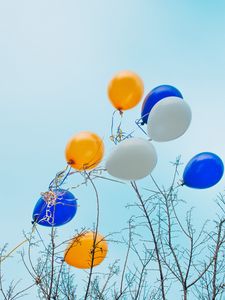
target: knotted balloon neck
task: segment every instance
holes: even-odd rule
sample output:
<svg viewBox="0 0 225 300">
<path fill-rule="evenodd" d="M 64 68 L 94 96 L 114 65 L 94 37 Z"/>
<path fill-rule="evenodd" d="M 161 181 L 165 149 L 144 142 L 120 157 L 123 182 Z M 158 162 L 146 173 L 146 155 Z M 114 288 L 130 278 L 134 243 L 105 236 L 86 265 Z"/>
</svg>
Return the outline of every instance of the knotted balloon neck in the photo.
<svg viewBox="0 0 225 300">
<path fill-rule="evenodd" d="M 178 186 L 182 186 L 182 188 L 185 184 L 184 180 L 181 179 L 178 183 Z"/>
</svg>

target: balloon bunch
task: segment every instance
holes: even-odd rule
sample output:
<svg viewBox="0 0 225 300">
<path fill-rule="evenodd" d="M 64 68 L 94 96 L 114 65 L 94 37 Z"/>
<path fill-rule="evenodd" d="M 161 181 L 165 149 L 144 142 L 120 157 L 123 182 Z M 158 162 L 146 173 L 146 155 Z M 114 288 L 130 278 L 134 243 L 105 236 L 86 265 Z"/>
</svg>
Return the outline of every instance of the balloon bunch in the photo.
<svg viewBox="0 0 225 300">
<path fill-rule="evenodd" d="M 157 153 L 151 141 L 162 142 L 167 142 L 178 138 L 186 132 L 191 122 L 192 114 L 189 106 L 178 89 L 169 85 L 160 85 L 149 92 L 143 102 L 141 112 L 141 118 L 135 121 L 139 128 L 149 137 L 148 140 L 141 138 L 133 137 L 131 134 L 123 135 L 118 139 L 118 132 L 121 133 L 121 123 L 118 128 L 116 139 L 111 139 L 115 142 L 116 146 L 106 161 L 106 168 L 109 174 L 117 178 L 125 180 L 136 180 L 144 178 L 152 172 L 157 163 Z M 219 182 L 223 175 L 224 169 L 222 160 L 215 153 L 204 152 L 197 155 L 191 159 L 184 170 L 182 184 L 189 187 L 202 189 L 210 187 Z M 137 105 L 141 100 L 144 90 L 143 82 L 137 74 L 127 71 L 121 71 L 110 82 L 108 88 L 108 95 L 111 102 L 116 109 L 122 114 L 124 110 L 130 109 Z M 147 133 L 142 127 L 147 124 Z"/>
<path fill-rule="evenodd" d="M 56 227 L 61 226 L 71 221 L 75 216 L 77 209 L 77 200 L 73 194 L 67 190 L 62 189 L 61 186 L 69 175 L 72 175 L 71 168 L 75 169 L 78 172 L 86 172 L 95 168 L 99 164 L 103 157 L 104 153 L 104 145 L 102 139 L 94 133 L 88 132 L 80 132 L 70 139 L 66 146 L 65 155 L 67 163 L 67 168 L 63 171 L 58 173 L 49 186 L 49 190 L 41 195 L 43 196 L 37 201 L 33 211 L 33 223 L 48 227 Z M 107 253 L 108 249 L 107 243 L 103 236 L 96 231 L 88 231 L 75 236 L 65 251 L 64 260 L 66 263 L 75 267 L 84 269 L 91 268 L 101 263 L 104 259 Z"/>
<path fill-rule="evenodd" d="M 116 146 L 107 159 L 105 167 L 109 174 L 119 179 L 133 181 L 141 179 L 151 174 L 157 163 L 157 153 L 152 141 L 161 142 L 171 141 L 180 137 L 186 132 L 191 122 L 191 109 L 178 89 L 169 85 L 158 86 L 148 93 L 142 105 L 141 116 L 136 122 L 139 128 L 148 135 L 147 139 L 133 136 L 133 132 L 127 135 L 121 128 L 123 112 L 134 107 L 141 101 L 144 91 L 143 80 L 136 74 L 129 71 L 124 71 L 119 73 L 109 82 L 108 91 L 109 99 L 116 110 L 113 114 L 111 130 L 111 139 Z M 50 184 L 47 192 L 43 193 L 35 206 L 33 213 L 33 223 L 48 227 L 55 227 L 64 225 L 73 219 L 77 210 L 77 200 L 73 194 L 67 190 L 61 188 L 67 177 L 76 172 L 87 175 L 88 171 L 95 169 L 102 160 L 104 153 L 104 144 L 101 138 L 94 133 L 85 131 L 77 134 L 70 139 L 66 146 L 65 153 L 67 167 L 56 175 Z M 89 231 L 75 236 L 65 251 L 64 258 L 65 262 L 77 268 L 91 268 L 101 263 L 107 254 L 108 248 L 105 238 L 96 231 Z M 224 168 L 222 160 L 215 154 L 208 152 L 198 154 L 190 160 L 184 170 L 182 184 L 189 187 L 203 189 L 215 185 L 223 176 Z M 121 119 L 114 134 L 114 118 L 117 111 Z M 147 124 L 147 132 L 142 128 Z M 99 254 L 93 257 L 93 251 Z M 75 172 L 70 171 L 75 168 Z"/>
</svg>

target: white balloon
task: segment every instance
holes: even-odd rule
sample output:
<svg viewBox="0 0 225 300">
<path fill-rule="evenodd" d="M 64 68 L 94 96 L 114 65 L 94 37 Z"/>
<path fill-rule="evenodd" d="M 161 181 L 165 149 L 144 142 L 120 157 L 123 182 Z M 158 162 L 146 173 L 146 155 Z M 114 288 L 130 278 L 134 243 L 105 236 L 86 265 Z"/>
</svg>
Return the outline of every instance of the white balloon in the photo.
<svg viewBox="0 0 225 300">
<path fill-rule="evenodd" d="M 191 121 L 192 115 L 191 110 L 188 104 L 183 100 L 177 97 L 168 97 L 159 101 L 153 108 L 150 113 L 148 118 L 147 131 L 150 138 L 155 141 L 162 142 L 169 141 L 177 138 L 181 136 L 185 133 L 189 126 Z"/>
<path fill-rule="evenodd" d="M 108 173 L 113 176 L 120 179 L 127 180 L 137 180 L 145 177 L 150 174 L 155 167 L 157 163 L 157 155 L 154 147 L 150 141 L 139 138 L 130 138 L 123 141 L 117 145 L 108 158 L 106 162 L 106 168 Z"/>
</svg>

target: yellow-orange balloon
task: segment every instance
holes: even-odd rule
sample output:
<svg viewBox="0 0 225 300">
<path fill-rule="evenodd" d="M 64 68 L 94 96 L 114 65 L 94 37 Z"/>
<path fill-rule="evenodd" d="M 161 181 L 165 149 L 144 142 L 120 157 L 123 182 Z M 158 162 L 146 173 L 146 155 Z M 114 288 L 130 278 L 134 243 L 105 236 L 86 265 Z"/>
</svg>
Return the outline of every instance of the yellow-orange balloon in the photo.
<svg viewBox="0 0 225 300">
<path fill-rule="evenodd" d="M 107 242 L 101 234 L 97 234 L 96 239 L 95 246 L 94 248 L 94 244 L 95 232 L 91 231 L 86 232 L 86 233 L 75 236 L 71 243 L 66 250 L 64 255 L 64 259 L 66 263 L 77 268 L 83 269 L 87 269 L 98 265 L 103 261 L 106 256 L 108 249 Z M 93 258 L 93 263 L 91 262 Z"/>
<path fill-rule="evenodd" d="M 68 165 L 69 163 L 74 169 L 81 170 L 89 170 L 95 168 L 99 164 L 103 157 L 104 153 L 104 144 L 102 140 L 99 136 L 94 133 L 86 131 L 84 131 L 77 134 L 71 138 L 67 144 L 65 151 L 65 154 Z"/>
<path fill-rule="evenodd" d="M 140 102 L 144 92 L 144 87 L 142 79 L 136 74 L 130 71 L 122 71 L 113 77 L 113 78 L 110 82 L 108 88 L 108 95 L 111 102 L 116 109 L 121 110 L 127 110 L 132 108 L 138 104 Z"/>
</svg>

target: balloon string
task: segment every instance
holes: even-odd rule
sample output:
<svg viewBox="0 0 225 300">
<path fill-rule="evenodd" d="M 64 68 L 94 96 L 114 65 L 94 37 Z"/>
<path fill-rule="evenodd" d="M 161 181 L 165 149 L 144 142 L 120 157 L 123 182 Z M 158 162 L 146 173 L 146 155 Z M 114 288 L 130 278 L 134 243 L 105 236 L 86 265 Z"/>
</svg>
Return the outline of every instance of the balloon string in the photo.
<svg viewBox="0 0 225 300">
<path fill-rule="evenodd" d="M 118 110 L 115 110 L 113 113 L 112 117 L 111 126 L 111 133 L 110 140 L 111 140 L 116 144 L 120 141 L 121 137 L 122 131 L 121 127 L 122 123 L 123 112 Z M 115 117 L 118 112 L 120 114 L 120 118 L 119 123 L 117 126 L 117 127 L 116 131 L 114 127 L 115 125 Z"/>
<path fill-rule="evenodd" d="M 0 260 L 0 264 L 1 263 L 6 259 L 19 248 L 24 244 L 29 241 L 28 240 L 27 238 L 21 242 L 17 245 L 7 254 Z M 36 224 L 35 222 L 32 228 L 31 235 L 33 234 L 36 228 Z"/>
<path fill-rule="evenodd" d="M 146 114 L 140 118 L 135 121 L 136 124 L 142 132 L 146 135 L 147 135 L 146 131 L 143 129 L 143 125 L 146 123 L 143 122 L 143 118 L 149 115 L 149 113 Z"/>
<path fill-rule="evenodd" d="M 115 146 L 116 145 L 122 141 L 128 138 L 132 137 L 133 134 L 135 130 L 128 134 L 123 131 L 121 127 L 122 125 L 123 116 L 123 112 L 119 110 L 115 110 L 113 113 L 112 117 L 111 128 L 111 133 L 110 140 L 114 142 Z M 118 125 L 115 131 L 115 116 L 119 111 L 120 116 L 120 120 Z"/>
<path fill-rule="evenodd" d="M 67 164 L 66 168 L 62 171 L 58 172 L 54 178 L 50 183 L 49 186 L 49 190 L 51 190 L 55 188 L 56 189 L 57 189 L 64 184 L 65 181 L 69 175 L 72 175 L 71 170 L 71 166 L 70 166 Z"/>
</svg>

